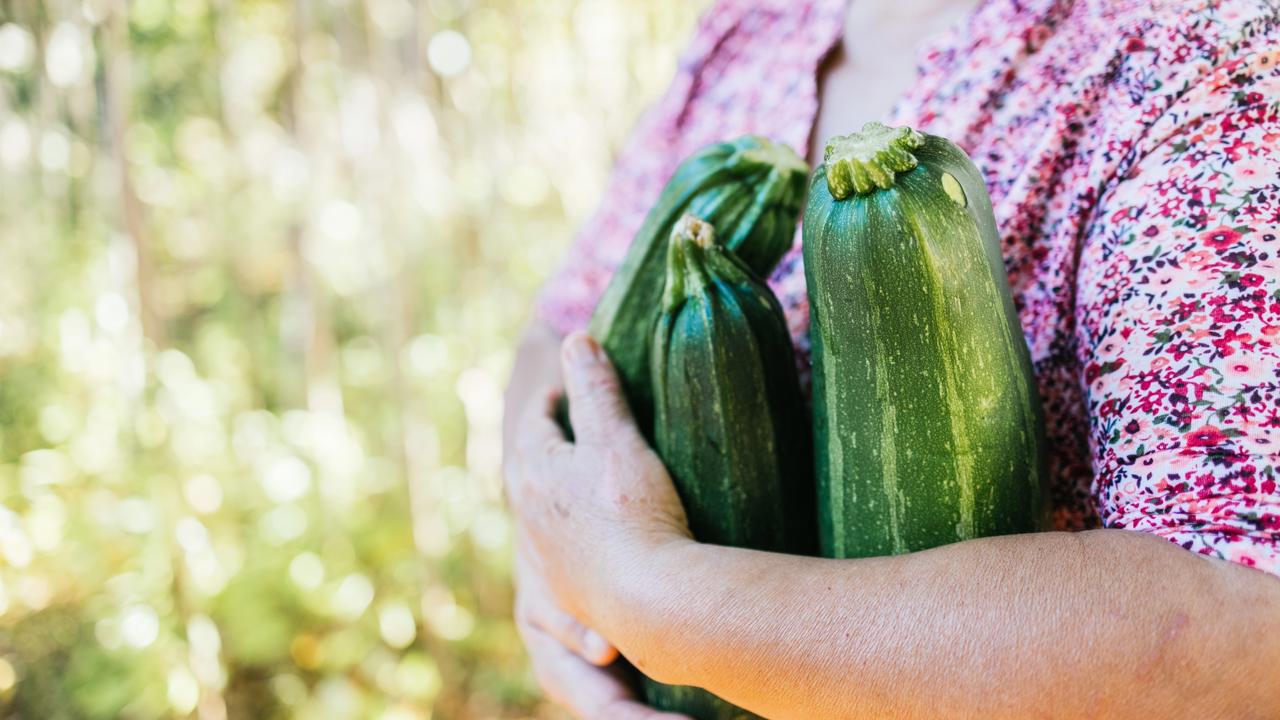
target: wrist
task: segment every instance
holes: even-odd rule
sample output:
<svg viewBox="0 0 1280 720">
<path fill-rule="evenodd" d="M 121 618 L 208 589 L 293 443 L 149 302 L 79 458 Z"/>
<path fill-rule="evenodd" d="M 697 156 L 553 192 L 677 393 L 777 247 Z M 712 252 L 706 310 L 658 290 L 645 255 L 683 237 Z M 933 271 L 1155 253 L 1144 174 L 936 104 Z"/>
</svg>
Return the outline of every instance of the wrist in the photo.
<svg viewBox="0 0 1280 720">
<path fill-rule="evenodd" d="M 702 594 L 697 592 L 697 568 L 706 552 L 717 548 L 698 543 L 686 534 L 672 532 L 654 535 L 635 545 L 626 557 L 616 565 L 615 583 L 610 592 L 601 594 L 600 601 L 593 611 L 597 626 L 630 662 L 652 679 L 671 684 L 692 684 L 690 654 L 699 644 L 693 629 L 703 625 Z"/>
</svg>

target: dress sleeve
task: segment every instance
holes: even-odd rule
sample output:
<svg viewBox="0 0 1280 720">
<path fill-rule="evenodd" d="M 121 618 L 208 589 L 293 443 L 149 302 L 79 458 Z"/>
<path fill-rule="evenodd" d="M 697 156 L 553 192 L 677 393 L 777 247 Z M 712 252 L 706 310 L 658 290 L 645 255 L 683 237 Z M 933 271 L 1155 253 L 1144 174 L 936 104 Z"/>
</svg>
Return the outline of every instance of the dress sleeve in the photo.
<svg viewBox="0 0 1280 720">
<path fill-rule="evenodd" d="M 734 17 L 733 5 L 722 1 L 715 4 L 701 18 L 693 40 L 682 55 L 675 76 L 667 90 L 640 118 L 616 159 L 601 200 L 594 212 L 579 229 L 563 261 L 544 285 L 537 300 L 536 315 L 561 335 L 586 326 L 613 273 L 622 262 L 633 238 L 681 159 L 682 136 L 676 123 L 690 102 L 700 57 L 709 51 L 708 41 L 714 38 L 718 27 Z"/>
<path fill-rule="evenodd" d="M 1279 52 L 1263 52 L 1242 59 L 1187 92 L 1152 131 L 1139 159 L 1103 194 L 1085 231 L 1076 281 L 1076 331 L 1091 427 L 1095 495 L 1104 526 L 1153 533 L 1192 551 L 1280 574 L 1280 308 L 1280 109 Z"/>
<path fill-rule="evenodd" d="M 660 161 L 674 154 L 663 136 L 659 119 L 665 103 L 660 103 L 643 119 L 617 160 L 601 202 L 594 213 L 580 228 L 563 261 L 544 286 L 539 296 L 536 310 L 539 317 L 561 335 L 586 327 L 595 306 L 616 269 L 620 265 L 632 239 L 641 226 L 648 208 L 654 203 L 672 170 Z"/>
<path fill-rule="evenodd" d="M 585 327 L 617 266 L 621 264 L 628 245 L 644 221 L 644 206 L 635 197 L 654 202 L 664 179 L 656 182 L 641 169 L 627 163 L 627 153 L 618 162 L 604 197 L 612 200 L 604 200 L 581 228 L 561 264 L 544 285 L 538 298 L 538 316 L 561 336 Z"/>
</svg>

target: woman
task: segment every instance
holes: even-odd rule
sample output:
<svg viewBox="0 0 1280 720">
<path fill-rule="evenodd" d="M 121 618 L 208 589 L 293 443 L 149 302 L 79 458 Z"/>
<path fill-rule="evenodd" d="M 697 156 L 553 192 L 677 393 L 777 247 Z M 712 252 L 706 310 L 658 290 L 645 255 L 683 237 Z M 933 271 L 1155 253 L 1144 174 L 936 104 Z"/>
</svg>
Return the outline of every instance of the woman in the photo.
<svg viewBox="0 0 1280 720">
<path fill-rule="evenodd" d="M 580 718 L 669 718 L 641 706 L 609 666 L 619 653 L 658 681 L 700 686 L 764 716 L 783 718 L 1280 718 L 1280 641 L 1280 392 L 1276 337 L 1280 332 L 1280 69 L 1280 17 L 1270 0 L 720 0 L 704 17 L 670 91 L 643 120 L 621 158 L 604 202 L 549 289 L 522 346 L 509 395 L 507 485 L 519 533 L 518 620 L 542 686 Z M 823 141 L 874 118 L 950 137 L 969 152 L 988 178 L 1010 279 L 1048 415 L 1056 532 L 970 541 L 913 555 L 869 560 L 805 559 L 699 544 L 691 539 L 670 478 L 635 430 L 606 357 L 579 332 L 646 211 L 679 160 L 707 142 L 753 132 L 787 142 L 820 162 Z M 773 279 L 801 349 L 807 347 L 807 309 L 797 247 Z M 573 410 L 577 444 L 567 443 L 547 416 L 561 372 Z"/>
</svg>

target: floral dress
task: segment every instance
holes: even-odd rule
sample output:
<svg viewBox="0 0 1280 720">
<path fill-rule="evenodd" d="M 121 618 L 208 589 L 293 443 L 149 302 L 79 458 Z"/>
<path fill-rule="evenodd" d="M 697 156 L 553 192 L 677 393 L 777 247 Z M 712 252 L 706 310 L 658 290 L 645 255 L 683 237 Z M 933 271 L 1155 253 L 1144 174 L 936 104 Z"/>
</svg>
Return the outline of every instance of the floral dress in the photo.
<svg viewBox="0 0 1280 720">
<path fill-rule="evenodd" d="M 1004 260 L 1045 405 L 1050 445 L 1051 495 L 1058 529 L 1119 528 L 1156 534 L 1192 551 L 1280 574 L 1280 198 L 1280 0 L 985 0 L 967 18 L 922 46 L 916 82 L 884 120 L 950 138 L 966 150 L 985 174 L 1001 234 Z M 583 326 L 648 210 L 681 159 L 707 143 L 748 133 L 770 136 L 805 153 L 818 108 L 818 68 L 842 33 L 847 0 L 720 0 L 704 15 L 667 94 L 642 118 L 618 160 L 607 197 L 540 298 L 540 317 L 562 332 Z M 796 246 L 771 279 L 802 352 L 808 347 L 808 311 L 798 237 Z"/>
</svg>

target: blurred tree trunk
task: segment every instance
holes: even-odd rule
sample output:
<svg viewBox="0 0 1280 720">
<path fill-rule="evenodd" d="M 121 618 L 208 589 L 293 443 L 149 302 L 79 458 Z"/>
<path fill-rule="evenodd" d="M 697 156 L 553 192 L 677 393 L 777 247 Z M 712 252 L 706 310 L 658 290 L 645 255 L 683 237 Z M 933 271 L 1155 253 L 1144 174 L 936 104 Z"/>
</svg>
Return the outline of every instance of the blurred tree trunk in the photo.
<svg viewBox="0 0 1280 720">
<path fill-rule="evenodd" d="M 283 350 L 278 385 L 282 405 L 286 407 L 306 407 L 310 381 L 318 370 L 313 366 L 318 324 L 314 283 L 303 254 L 304 234 L 304 219 L 295 216 L 290 222 L 286 240 L 289 260 L 280 316 L 280 332 Z M 284 126 L 303 151 L 308 149 L 301 113 L 300 102 L 305 66 L 302 56 L 309 20 L 309 0 L 294 0 L 292 15 L 292 58 L 282 105 Z"/>
<path fill-rule="evenodd" d="M 389 281 L 383 285 L 379 302 L 389 309 L 381 328 L 381 342 L 389 373 L 387 385 L 389 406 L 394 409 L 388 434 L 388 445 L 396 460 L 407 493 L 409 517 L 417 551 L 425 555 L 431 544 L 434 530 L 428 526 L 435 501 L 428 488 L 437 450 L 429 440 L 422 401 L 405 376 L 404 367 L 409 342 L 417 326 L 417 314 L 413 299 L 418 296 L 414 271 L 419 267 L 413 242 L 414 233 L 408 228 L 397 224 L 381 229 L 379 240 L 388 263 Z M 406 170 L 414 163 L 397 162 L 395 155 L 401 152 L 392 113 L 405 95 L 420 92 L 421 56 L 418 27 L 423 11 L 421 3 L 415 1 L 409 27 L 402 36 L 386 42 L 373 23 L 368 23 L 367 43 L 371 76 L 381 78 L 384 97 L 378 119 L 383 139 L 379 167 L 396 167 L 398 176 L 387 190 L 407 187 L 412 180 Z M 405 202 L 406 193 L 400 193 L 395 202 Z M 401 213 L 394 217 L 417 216 L 415 212 Z"/>
<path fill-rule="evenodd" d="M 136 192 L 125 144 L 130 129 L 132 80 L 127 0 L 115 0 L 102 25 L 102 45 L 105 51 L 102 61 L 102 85 L 112 160 L 115 165 L 118 188 L 122 229 L 132 245 L 139 314 L 144 336 L 156 348 L 165 347 L 165 329 L 156 309 L 154 280 L 144 210 Z"/>
<path fill-rule="evenodd" d="M 298 204 L 300 212 L 291 220 L 286 239 L 289 260 L 280 316 L 284 364 L 279 375 L 282 404 L 286 407 L 303 407 L 341 417 L 343 413 L 343 400 L 334 359 L 335 341 L 327 298 L 319 287 L 305 254 L 309 221 L 303 213 L 309 211 L 312 191 L 309 187 L 303 190 Z M 295 0 L 292 5 L 291 48 L 290 67 L 283 96 L 283 124 L 304 156 L 313 160 L 324 155 L 314 142 L 314 134 L 307 124 L 303 96 L 307 72 L 304 53 L 312 21 L 312 0 Z"/>
</svg>

